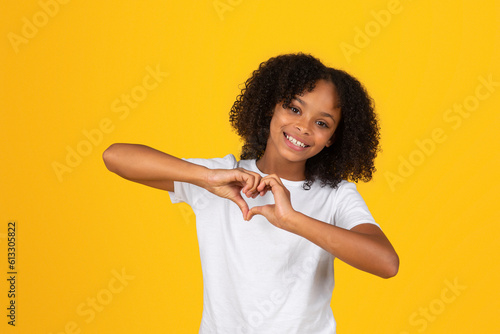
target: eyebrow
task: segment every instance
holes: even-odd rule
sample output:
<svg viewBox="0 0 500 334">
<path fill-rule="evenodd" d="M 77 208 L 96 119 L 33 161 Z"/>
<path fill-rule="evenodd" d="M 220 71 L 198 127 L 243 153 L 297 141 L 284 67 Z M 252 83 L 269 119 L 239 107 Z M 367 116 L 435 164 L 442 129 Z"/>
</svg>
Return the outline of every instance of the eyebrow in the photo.
<svg viewBox="0 0 500 334">
<path fill-rule="evenodd" d="M 322 112 L 324 111 L 320 112 L 320 113 L 322 116 L 331 118 L 335 123 L 336 121 L 332 115 L 326 112 Z M 307 103 L 306 103 L 299 98 L 297 97 L 292 98 L 296 100 L 301 104 L 303 105 L 307 105 Z M 339 108 L 340 107 L 335 107 L 335 109 Z"/>
</svg>

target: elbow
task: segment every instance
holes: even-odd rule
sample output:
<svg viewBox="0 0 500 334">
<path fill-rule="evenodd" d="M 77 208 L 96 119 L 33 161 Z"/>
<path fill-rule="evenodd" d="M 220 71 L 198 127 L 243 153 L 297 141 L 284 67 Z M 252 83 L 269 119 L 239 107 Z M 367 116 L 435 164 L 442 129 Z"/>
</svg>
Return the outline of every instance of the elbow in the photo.
<svg viewBox="0 0 500 334">
<path fill-rule="evenodd" d="M 115 173 L 117 172 L 117 162 L 116 164 L 117 158 L 117 152 L 116 152 L 119 146 L 119 144 L 112 144 L 103 152 L 102 157 L 105 165 L 108 170 Z"/>
<path fill-rule="evenodd" d="M 400 263 L 398 255 L 395 252 L 392 254 L 386 259 L 383 271 L 379 276 L 385 279 L 387 279 L 396 276 L 399 270 L 399 263 Z"/>
</svg>

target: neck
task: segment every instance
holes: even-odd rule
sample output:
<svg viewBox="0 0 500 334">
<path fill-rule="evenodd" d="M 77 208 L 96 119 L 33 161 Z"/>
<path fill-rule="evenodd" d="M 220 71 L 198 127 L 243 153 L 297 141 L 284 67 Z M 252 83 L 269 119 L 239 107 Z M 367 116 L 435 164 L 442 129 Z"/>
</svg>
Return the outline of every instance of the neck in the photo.
<svg viewBox="0 0 500 334">
<path fill-rule="evenodd" d="M 256 163 L 258 168 L 262 173 L 267 174 L 275 174 L 280 178 L 292 181 L 301 181 L 305 180 L 305 161 L 293 162 L 286 161 L 286 163 L 279 161 L 275 159 L 269 159 L 265 151 L 263 155 Z"/>
</svg>

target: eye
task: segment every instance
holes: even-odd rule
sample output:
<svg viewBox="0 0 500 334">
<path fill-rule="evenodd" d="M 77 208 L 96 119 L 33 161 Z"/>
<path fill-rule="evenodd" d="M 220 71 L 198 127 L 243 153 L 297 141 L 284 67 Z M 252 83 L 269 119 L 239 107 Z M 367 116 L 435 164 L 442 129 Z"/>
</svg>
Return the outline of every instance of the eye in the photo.
<svg viewBox="0 0 500 334">
<path fill-rule="evenodd" d="M 317 121 L 316 124 L 317 124 L 321 127 L 323 127 L 328 128 L 328 124 L 322 121 Z"/>
<path fill-rule="evenodd" d="M 294 113 L 300 113 L 300 109 L 296 108 L 297 107 L 290 106 L 290 110 Z"/>
</svg>

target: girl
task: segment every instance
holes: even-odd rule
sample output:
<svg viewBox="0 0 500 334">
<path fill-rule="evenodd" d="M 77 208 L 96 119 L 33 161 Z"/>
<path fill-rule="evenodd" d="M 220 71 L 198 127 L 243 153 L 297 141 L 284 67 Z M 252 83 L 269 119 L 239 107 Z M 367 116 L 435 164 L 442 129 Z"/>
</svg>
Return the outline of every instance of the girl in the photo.
<svg viewBox="0 0 500 334">
<path fill-rule="evenodd" d="M 126 179 L 168 191 L 173 203 L 186 202 L 194 209 L 204 282 L 204 303 L 200 333 L 285 333 L 334 334 L 336 325 L 330 306 L 334 282 L 333 259 L 337 258 L 361 270 L 386 278 L 393 276 L 398 272 L 399 259 L 391 244 L 374 220 L 352 181 L 371 180 L 379 141 L 379 129 L 371 100 L 360 83 L 345 72 L 327 67 L 311 55 L 299 53 L 278 56 L 263 62 L 247 81 L 230 112 L 230 122 L 245 142 L 239 162 L 233 155 L 212 159 L 180 159 L 145 146 L 128 144 L 113 144 L 102 154 L 107 168 Z"/>
</svg>

